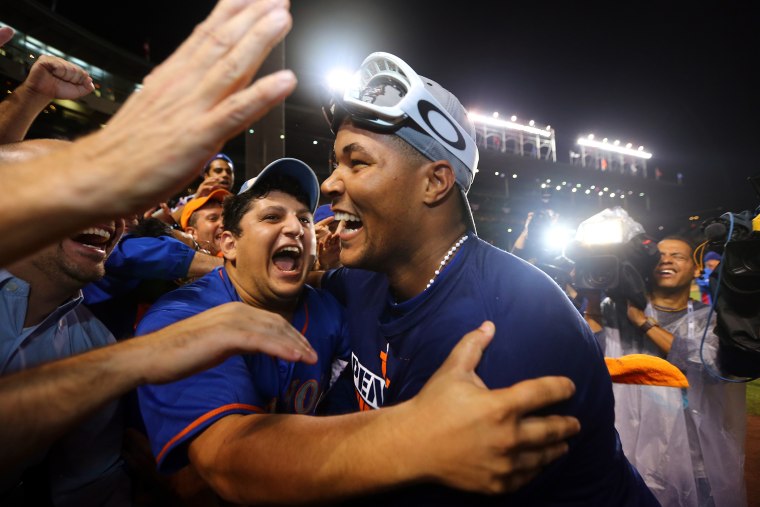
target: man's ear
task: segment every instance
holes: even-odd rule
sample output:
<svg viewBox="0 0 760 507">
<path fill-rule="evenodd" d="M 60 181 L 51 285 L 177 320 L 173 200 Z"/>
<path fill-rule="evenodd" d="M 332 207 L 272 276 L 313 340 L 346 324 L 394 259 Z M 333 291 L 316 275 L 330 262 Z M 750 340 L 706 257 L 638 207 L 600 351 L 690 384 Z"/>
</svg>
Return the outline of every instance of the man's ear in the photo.
<svg viewBox="0 0 760 507">
<path fill-rule="evenodd" d="M 426 179 L 426 184 L 424 198 L 425 203 L 432 206 L 436 205 L 444 200 L 451 190 L 456 184 L 456 180 L 453 169 L 448 161 L 444 160 L 429 163 L 425 171 Z"/>
<path fill-rule="evenodd" d="M 193 239 L 197 241 L 198 237 L 197 235 L 198 233 L 197 228 L 196 228 L 192 226 L 189 226 L 185 227 L 184 232 L 190 235 Z"/>
<path fill-rule="evenodd" d="M 236 260 L 236 252 L 237 240 L 236 236 L 229 231 L 223 231 L 220 238 L 220 248 L 223 255 L 225 259 L 232 261 Z"/>
</svg>

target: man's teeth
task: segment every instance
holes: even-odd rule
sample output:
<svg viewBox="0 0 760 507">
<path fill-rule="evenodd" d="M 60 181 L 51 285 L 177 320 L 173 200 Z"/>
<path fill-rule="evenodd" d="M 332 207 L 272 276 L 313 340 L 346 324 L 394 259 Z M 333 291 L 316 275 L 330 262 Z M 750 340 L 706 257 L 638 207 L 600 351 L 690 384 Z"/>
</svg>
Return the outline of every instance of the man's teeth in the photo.
<svg viewBox="0 0 760 507">
<path fill-rule="evenodd" d="M 660 273 L 663 274 L 674 274 L 676 273 L 672 270 L 661 270 Z"/>
<path fill-rule="evenodd" d="M 293 252 L 299 256 L 301 252 L 300 248 L 293 246 L 287 246 L 289 247 L 284 247 L 278 251 L 278 253 L 289 252 Z"/>
<path fill-rule="evenodd" d="M 108 240 L 111 238 L 111 234 L 109 231 L 99 228 L 91 227 L 81 232 L 80 235 L 94 235 L 102 237 Z"/>
<path fill-rule="evenodd" d="M 335 220 L 338 221 L 344 221 L 348 222 L 352 221 L 361 222 L 360 218 L 354 215 L 344 212 L 336 212 L 335 215 Z"/>
</svg>

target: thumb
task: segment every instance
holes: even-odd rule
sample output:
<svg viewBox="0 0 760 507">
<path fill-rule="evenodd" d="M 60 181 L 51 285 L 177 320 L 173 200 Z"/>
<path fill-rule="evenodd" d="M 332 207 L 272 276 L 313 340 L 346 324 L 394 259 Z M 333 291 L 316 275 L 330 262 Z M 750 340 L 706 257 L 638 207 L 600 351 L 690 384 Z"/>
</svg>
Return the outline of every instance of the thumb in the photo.
<svg viewBox="0 0 760 507">
<path fill-rule="evenodd" d="M 449 370 L 456 369 L 468 372 L 474 371 L 483 355 L 483 352 L 493 337 L 495 332 L 495 327 L 493 323 L 489 321 L 484 321 L 480 327 L 466 334 L 452 350 L 448 357 L 439 370 Z"/>
</svg>

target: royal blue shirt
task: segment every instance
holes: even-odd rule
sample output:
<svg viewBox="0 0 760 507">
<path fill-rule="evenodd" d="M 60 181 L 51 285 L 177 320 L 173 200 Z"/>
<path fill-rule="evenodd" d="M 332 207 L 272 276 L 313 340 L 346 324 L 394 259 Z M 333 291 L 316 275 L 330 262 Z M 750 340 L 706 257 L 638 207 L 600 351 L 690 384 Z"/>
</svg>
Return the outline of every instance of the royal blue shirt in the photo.
<svg viewBox="0 0 760 507">
<path fill-rule="evenodd" d="M 291 323 L 304 335 L 318 354 L 319 360 L 315 365 L 281 360 L 262 354 L 236 355 L 215 367 L 174 383 L 144 386 L 138 389 L 139 403 L 152 449 L 161 471 L 169 472 L 177 470 L 188 463 L 187 448 L 190 441 L 218 420 L 228 415 L 272 412 L 283 413 L 313 414 L 317 402 L 330 379 L 332 359 L 347 357 L 348 337 L 343 307 L 329 294 L 306 285 Z M 221 304 L 241 300 L 223 267 L 219 267 L 193 283 L 179 288 L 165 295 L 156 302 L 138 324 L 137 335 L 146 334 Z"/>
<path fill-rule="evenodd" d="M 531 483 L 515 495 L 486 497 L 459 492 L 436 486 L 409 488 L 368 499 L 366 504 L 409 505 L 510 505 L 647 506 L 659 505 L 624 455 L 614 424 L 614 403 L 610 377 L 594 335 L 562 290 L 543 272 L 526 262 L 470 235 L 429 289 L 410 300 L 397 304 L 390 294 L 386 275 L 342 267 L 325 274 L 321 286 L 332 292 L 346 307 L 351 339 L 351 363 L 355 391 L 364 410 L 395 404 L 413 397 L 442 363 L 461 338 L 487 320 L 495 322 L 496 333 L 477 367 L 477 373 L 489 388 L 507 387 L 524 380 L 547 375 L 565 375 L 573 380 L 577 391 L 571 399 L 540 412 L 573 415 L 581 421 L 581 433 L 570 440 L 570 452 L 549 466 Z"/>
<path fill-rule="evenodd" d="M 105 264 L 106 276 L 83 287 L 84 303 L 109 329 L 118 341 L 133 336 L 140 298 L 139 286 L 145 280 L 167 281 L 162 290 L 177 287 L 169 282 L 185 277 L 197 251 L 171 236 L 161 236 L 157 237 L 125 235 L 119 242 L 109 256 Z"/>
</svg>

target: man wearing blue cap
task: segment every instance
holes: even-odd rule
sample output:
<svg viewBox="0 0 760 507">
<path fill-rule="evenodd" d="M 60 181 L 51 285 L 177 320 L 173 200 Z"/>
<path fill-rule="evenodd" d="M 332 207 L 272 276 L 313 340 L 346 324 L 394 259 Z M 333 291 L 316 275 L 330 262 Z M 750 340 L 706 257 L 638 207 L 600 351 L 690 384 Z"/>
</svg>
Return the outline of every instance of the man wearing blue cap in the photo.
<svg viewBox="0 0 760 507">
<path fill-rule="evenodd" d="M 330 381 L 332 359 L 347 355 L 347 342 L 342 309 L 333 296 L 304 285 L 305 278 L 314 262 L 315 247 L 312 218 L 319 196 L 318 182 L 312 170 L 297 159 L 280 159 L 267 166 L 259 176 L 245 183 L 239 194 L 230 196 L 224 202 L 224 231 L 220 242 L 226 263 L 199 280 L 169 293 L 155 303 L 138 325 L 137 334 L 145 334 L 227 302 L 238 301 L 279 314 L 301 331 L 318 353 L 319 363 L 313 364 L 276 360 L 264 355 L 237 355 L 217 367 L 172 384 L 144 386 L 139 391 L 141 409 L 153 450 L 162 471 L 176 471 L 188 464 L 188 443 L 218 421 L 230 415 L 268 412 L 312 414 L 322 392 Z"/>
</svg>

